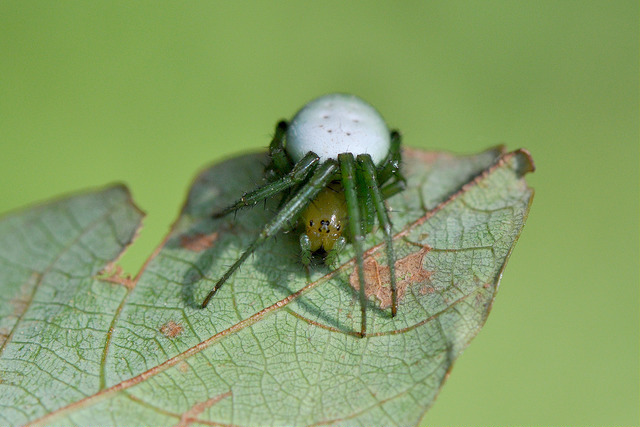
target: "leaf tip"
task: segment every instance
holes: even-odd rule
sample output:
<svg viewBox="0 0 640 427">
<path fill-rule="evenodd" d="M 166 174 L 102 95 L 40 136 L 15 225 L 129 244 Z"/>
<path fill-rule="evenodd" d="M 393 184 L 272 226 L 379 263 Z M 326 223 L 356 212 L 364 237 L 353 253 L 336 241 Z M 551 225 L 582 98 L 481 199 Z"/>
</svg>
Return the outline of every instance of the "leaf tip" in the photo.
<svg viewBox="0 0 640 427">
<path fill-rule="evenodd" d="M 122 193 L 124 197 L 127 201 L 130 206 L 142 217 L 146 217 L 146 212 L 138 206 L 135 202 L 131 191 L 125 183 L 121 182 L 115 182 L 110 184 L 106 187 L 105 191 L 110 191 Z"/>
<path fill-rule="evenodd" d="M 515 163 L 515 169 L 519 176 L 521 177 L 529 173 L 533 173 L 536 169 L 535 164 L 532 157 L 530 153 L 527 149 L 521 148 L 514 151 Z"/>
</svg>

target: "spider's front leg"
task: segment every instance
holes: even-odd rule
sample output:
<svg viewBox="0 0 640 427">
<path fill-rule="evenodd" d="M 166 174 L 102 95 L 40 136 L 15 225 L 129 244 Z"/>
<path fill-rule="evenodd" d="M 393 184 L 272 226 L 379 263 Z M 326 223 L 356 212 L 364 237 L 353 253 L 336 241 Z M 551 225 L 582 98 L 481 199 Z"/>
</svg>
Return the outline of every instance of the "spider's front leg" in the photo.
<svg viewBox="0 0 640 427">
<path fill-rule="evenodd" d="M 285 229 L 297 218 L 310 202 L 331 180 L 338 168 L 338 166 L 334 160 L 328 160 L 317 167 L 309 179 L 283 207 L 275 217 L 265 226 L 260 234 L 257 238 L 215 284 L 213 288 L 205 298 L 201 307 L 205 308 L 211 299 L 221 287 L 231 276 L 257 248 L 270 238 Z"/>
<path fill-rule="evenodd" d="M 213 214 L 213 218 L 219 218 L 242 208 L 253 206 L 258 203 L 289 189 L 293 186 L 304 181 L 317 166 L 319 160 L 317 155 L 310 152 L 294 166 L 291 171 L 277 180 L 270 182 L 255 190 L 245 194 L 237 202 L 218 212 Z"/>
<path fill-rule="evenodd" d="M 368 154 L 362 154 L 357 156 L 357 160 L 361 177 L 364 185 L 366 186 L 373 201 L 374 208 L 385 238 L 387 260 L 390 276 L 391 298 L 391 307 L 392 317 L 395 317 L 397 313 L 397 289 L 395 267 L 395 255 L 393 245 L 393 241 L 392 228 L 384 198 L 383 191 L 381 190 L 377 181 L 375 167 L 371 158 Z"/>
<path fill-rule="evenodd" d="M 356 184 L 356 164 L 352 153 L 345 153 L 337 155 L 340 167 L 342 184 L 344 188 L 347 210 L 349 219 L 348 224 L 352 243 L 356 256 L 356 267 L 359 283 L 359 299 L 361 311 L 361 330 L 359 335 L 364 338 L 366 335 L 366 300 L 364 271 L 363 252 L 362 243 L 364 238 L 361 220 L 361 211 Z"/>
</svg>

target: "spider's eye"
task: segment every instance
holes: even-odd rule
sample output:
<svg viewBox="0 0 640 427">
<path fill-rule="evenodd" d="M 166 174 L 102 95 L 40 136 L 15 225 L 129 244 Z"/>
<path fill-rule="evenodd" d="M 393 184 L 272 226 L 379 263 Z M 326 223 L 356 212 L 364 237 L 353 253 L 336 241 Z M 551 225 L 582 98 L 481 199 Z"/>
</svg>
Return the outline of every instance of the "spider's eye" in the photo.
<svg viewBox="0 0 640 427">
<path fill-rule="evenodd" d="M 315 225 L 314 224 L 313 220 L 310 220 L 309 225 L 311 226 Z"/>
</svg>

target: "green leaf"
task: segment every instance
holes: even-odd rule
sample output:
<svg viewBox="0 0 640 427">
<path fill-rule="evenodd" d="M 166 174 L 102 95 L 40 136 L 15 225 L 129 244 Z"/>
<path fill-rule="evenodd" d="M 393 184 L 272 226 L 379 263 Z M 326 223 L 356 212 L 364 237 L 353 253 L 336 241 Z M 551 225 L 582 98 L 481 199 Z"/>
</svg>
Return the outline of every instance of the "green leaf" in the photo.
<svg viewBox="0 0 640 427">
<path fill-rule="evenodd" d="M 407 149 L 404 155 L 408 189 L 389 200 L 394 228 L 400 303 L 397 317 L 390 316 L 385 253 L 380 232 L 371 233 L 365 242 L 369 337 L 356 338 L 360 319 L 350 246 L 341 254 L 337 270 L 318 264 L 307 271 L 300 263 L 296 232 L 286 233 L 268 242 L 226 283 L 203 311 L 198 305 L 227 266 L 235 260 L 277 208 L 277 201 L 215 221 L 209 215 L 260 182 L 265 154 L 240 156 L 205 170 L 194 183 L 185 206 L 172 231 L 135 279 L 122 278 L 109 265 L 134 236 L 141 216 L 122 187 L 75 197 L 0 219 L 0 338 L 0 425 L 396 425 L 416 425 L 435 398 L 455 360 L 486 321 L 507 259 L 523 227 L 533 194 L 522 177 L 534 167 L 526 150 L 504 154 L 500 148 L 465 157 Z"/>
</svg>

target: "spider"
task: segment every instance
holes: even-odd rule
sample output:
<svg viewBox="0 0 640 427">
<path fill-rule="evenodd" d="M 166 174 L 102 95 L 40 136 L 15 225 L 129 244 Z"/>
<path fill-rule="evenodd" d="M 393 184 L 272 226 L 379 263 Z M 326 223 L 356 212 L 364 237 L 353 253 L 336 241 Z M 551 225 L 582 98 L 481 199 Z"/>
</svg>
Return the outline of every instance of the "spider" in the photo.
<svg viewBox="0 0 640 427">
<path fill-rule="evenodd" d="M 359 285 L 359 300 L 361 311 L 361 324 L 360 337 L 366 336 L 366 302 L 362 243 L 364 236 L 372 231 L 376 217 L 384 233 L 392 296 L 391 315 L 396 316 L 398 306 L 394 262 L 395 258 L 392 242 L 392 227 L 384 200 L 404 189 L 406 182 L 400 171 L 401 157 L 401 137 L 397 131 L 390 132 L 380 114 L 370 105 L 356 96 L 343 94 L 329 94 L 311 101 L 300 110 L 289 123 L 282 121 L 277 124 L 269 149 L 270 160 L 265 170 L 266 184 L 242 196 L 237 202 L 214 214 L 214 219 L 253 205 L 279 194 L 284 194 L 279 210 L 270 222 L 266 224 L 257 238 L 219 279 L 202 303 L 203 309 L 220 288 L 254 251 L 269 238 L 286 229 L 297 220 L 305 230 L 300 236 L 301 262 L 307 266 L 314 255 L 322 257 L 326 265 L 333 264 L 339 251 L 350 241 L 354 248 Z"/>
</svg>

